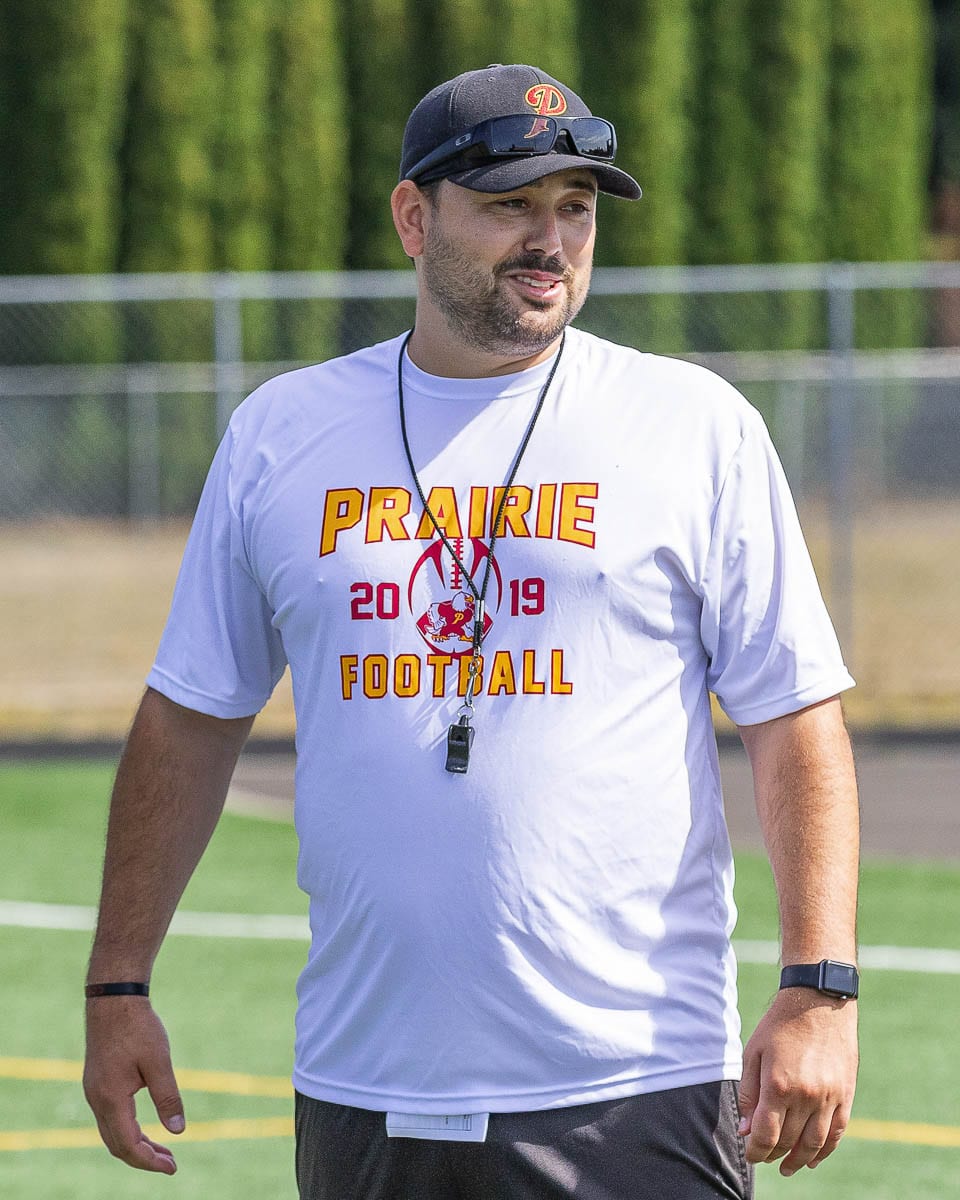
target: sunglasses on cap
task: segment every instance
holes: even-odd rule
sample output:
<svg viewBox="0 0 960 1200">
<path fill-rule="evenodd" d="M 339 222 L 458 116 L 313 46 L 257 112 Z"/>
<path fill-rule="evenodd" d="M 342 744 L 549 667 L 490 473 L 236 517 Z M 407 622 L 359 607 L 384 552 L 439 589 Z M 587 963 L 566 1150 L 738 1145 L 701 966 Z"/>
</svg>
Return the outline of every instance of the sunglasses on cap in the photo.
<svg viewBox="0 0 960 1200">
<path fill-rule="evenodd" d="M 604 119 L 591 116 L 567 119 L 526 115 L 512 115 L 488 119 L 469 130 L 441 144 L 417 162 L 403 177 L 412 181 L 447 163 L 463 160 L 465 168 L 476 159 L 494 160 L 543 155 L 553 152 L 561 137 L 570 152 L 582 157 L 609 162 L 613 161 L 617 147 L 615 130 L 612 124 Z"/>
</svg>

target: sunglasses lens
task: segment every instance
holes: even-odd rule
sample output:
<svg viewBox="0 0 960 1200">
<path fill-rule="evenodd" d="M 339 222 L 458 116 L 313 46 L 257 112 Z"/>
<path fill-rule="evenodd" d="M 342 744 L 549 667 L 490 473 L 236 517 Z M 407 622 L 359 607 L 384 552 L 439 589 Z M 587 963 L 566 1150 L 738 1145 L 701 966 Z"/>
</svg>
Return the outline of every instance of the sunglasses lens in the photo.
<svg viewBox="0 0 960 1200">
<path fill-rule="evenodd" d="M 529 116 L 510 116 L 492 120 L 486 140 L 490 151 L 493 155 L 534 154 L 548 152 L 554 144 L 557 134 L 556 124 L 552 119 Z"/>
<path fill-rule="evenodd" d="M 615 134 L 612 125 L 601 118 L 584 117 L 571 123 L 571 136 L 577 150 L 581 155 L 602 159 L 613 159 L 616 148 Z"/>
</svg>

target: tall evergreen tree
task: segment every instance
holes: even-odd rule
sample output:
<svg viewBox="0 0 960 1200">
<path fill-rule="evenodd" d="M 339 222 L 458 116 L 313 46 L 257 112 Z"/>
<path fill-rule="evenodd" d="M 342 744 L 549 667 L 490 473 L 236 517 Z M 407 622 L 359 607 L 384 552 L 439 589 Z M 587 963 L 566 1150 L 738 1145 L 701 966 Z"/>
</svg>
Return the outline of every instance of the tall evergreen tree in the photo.
<svg viewBox="0 0 960 1200">
<path fill-rule="evenodd" d="M 754 0 L 694 0 L 695 62 L 689 92 L 696 133 L 689 177 L 689 194 L 693 209 L 688 246 L 689 261 L 699 265 L 756 262 L 759 251 L 757 173 L 760 151 L 760 137 L 752 95 L 756 84 L 754 26 L 756 14 Z"/>
<path fill-rule="evenodd" d="M 579 90 L 581 67 L 578 49 L 578 9 L 576 0 L 552 0 L 548 8 L 517 3 L 513 0 L 495 0 L 490 6 L 491 33 L 493 37 L 493 61 L 532 64 L 574 89 Z"/>
<path fill-rule="evenodd" d="M 829 55 L 830 33 L 829 0 L 767 0 L 755 23 L 756 111 L 761 150 L 755 168 L 757 191 L 757 259 L 766 262 L 815 262 L 823 259 L 827 248 L 823 204 L 826 144 L 829 130 Z M 823 333 L 822 304 L 812 293 L 774 294 L 761 306 L 754 304 L 755 344 L 770 348 L 800 349 L 820 343 Z"/>
<path fill-rule="evenodd" d="M 832 115 L 829 159 L 830 257 L 851 260 L 911 260 L 921 256 L 926 225 L 926 183 L 929 160 L 932 110 L 931 83 L 932 31 L 927 0 L 906 0 L 880 6 L 867 0 L 834 0 L 831 9 L 833 21 Z"/>
<path fill-rule="evenodd" d="M 934 0 L 935 48 L 934 73 L 934 129 L 930 178 L 931 182 L 932 234 L 930 254 L 934 258 L 960 260 L 960 9 L 955 0 Z M 935 324 L 936 345 L 956 345 L 960 340 L 960 294 L 951 290 L 940 294 L 936 307 Z"/>
<path fill-rule="evenodd" d="M 124 205 L 119 264 L 124 271 L 203 271 L 213 266 L 211 154 L 216 100 L 215 33 L 210 0 L 131 0 L 132 10 L 127 118 L 122 155 L 124 178 Z M 201 396 L 163 396 L 159 401 L 162 504 L 166 511 L 182 511 L 196 501 L 209 456 L 214 424 L 213 404 Z M 132 306 L 126 313 L 127 355 L 134 360 L 210 360 L 213 337 L 210 306 L 199 302 L 157 303 Z"/>
<path fill-rule="evenodd" d="M 280 270 L 340 270 L 344 261 L 350 178 L 351 115 L 358 110 L 352 97 L 348 105 L 343 44 L 346 34 L 336 0 L 284 0 L 276 6 L 271 139 L 272 144 L 274 229 L 273 266 Z"/>
<path fill-rule="evenodd" d="M 419 97 L 416 78 L 408 68 L 413 54 L 423 54 L 422 31 L 417 25 L 415 36 L 412 17 L 404 0 L 354 0 L 350 7 L 346 35 L 351 144 L 350 207 L 347 259 L 349 267 L 365 269 L 399 268 L 408 264 L 392 223 L 389 197 L 397 181 L 402 135 L 408 113 Z"/>
<path fill-rule="evenodd" d="M 690 0 L 614 0 L 603 7 L 601 20 L 594 5 L 581 5 L 582 95 L 594 113 L 612 120 L 618 130 L 618 163 L 638 179 L 645 193 L 637 204 L 601 199 L 597 259 L 602 265 L 629 266 L 675 264 L 684 261 L 688 237 L 687 175 L 691 153 L 691 128 L 684 98 L 691 78 L 692 29 Z M 602 327 L 614 337 L 653 349 L 678 350 L 682 344 L 682 303 L 675 297 L 648 297 L 638 304 L 635 298 L 617 301 L 593 299 L 584 317 L 592 321 L 602 316 Z"/>
<path fill-rule="evenodd" d="M 755 165 L 758 188 L 758 259 L 768 262 L 820 261 L 826 248 L 823 225 L 823 184 L 829 117 L 829 66 L 830 12 L 829 0 L 767 0 L 756 25 L 756 81 L 755 98 L 762 151 Z"/>
<path fill-rule="evenodd" d="M 614 121 L 619 139 L 618 164 L 639 179 L 645 197 L 636 205 L 610 204 L 604 207 L 598 261 L 618 266 L 671 264 L 683 261 L 688 231 L 686 176 L 689 168 L 691 128 L 684 103 L 691 76 L 691 14 L 689 0 L 615 0 L 604 6 L 602 21 L 592 5 L 582 9 L 583 96 L 593 111 Z"/>
<path fill-rule="evenodd" d="M 408 0 L 413 18 L 412 28 L 413 50 L 410 63 L 411 79 L 416 81 L 414 101 L 437 85 L 466 71 L 481 68 L 498 60 L 497 20 L 502 0 Z M 418 46 L 421 51 L 429 45 L 430 53 L 418 52 Z"/>
<path fill-rule="evenodd" d="M 130 71 L 125 138 L 122 156 L 125 190 L 120 255 L 121 269 L 139 271 L 204 270 L 212 266 L 211 177 L 210 157 L 215 99 L 214 28 L 209 0 L 132 0 Z"/>
<path fill-rule="evenodd" d="M 283 0 L 274 6 L 270 148 L 267 158 L 272 190 L 273 234 L 272 267 L 284 271 L 340 270 L 345 262 L 350 189 L 350 115 L 346 87 L 344 10 L 333 0 Z M 274 339 L 271 353 L 283 359 L 318 360 L 337 354 L 340 306 L 332 301 L 292 301 L 278 303 L 273 310 Z"/>
<path fill-rule="evenodd" d="M 851 261 L 896 260 L 912 261 L 924 256 L 927 221 L 927 189 L 932 123 L 932 32 L 929 5 L 925 0 L 907 0 L 880 6 L 865 0 L 834 0 L 832 7 L 832 103 L 827 184 L 829 212 L 827 253 L 830 258 Z M 863 346 L 913 345 L 918 332 L 919 313 L 897 295 L 858 296 L 858 339 Z"/>
<path fill-rule="evenodd" d="M 414 54 L 412 59 L 420 95 L 440 83 L 463 72 L 484 67 L 495 62 L 533 64 L 576 89 L 580 78 L 580 59 L 577 42 L 577 0 L 554 0 L 547 11 L 511 0 L 409 0 L 415 19 L 412 35 L 431 47 L 431 54 Z"/>
<path fill-rule="evenodd" d="M 952 200 L 960 180 L 960 10 L 955 0 L 932 0 L 935 28 L 935 66 L 934 77 L 935 109 L 933 161 L 931 174 L 935 189 L 946 185 L 950 191 Z M 947 220 L 947 232 L 955 237 L 960 235 L 960 215 L 954 212 Z"/>
<path fill-rule="evenodd" d="M 122 116 L 125 0 L 9 0 L 0 7 L 0 162 L 0 271 L 7 273 L 84 273 L 110 271 L 115 264 L 119 179 L 115 156 Z M 119 426 L 108 399 L 63 397 L 47 423 L 45 406 L 15 407 L 10 419 L 25 453 L 17 455 L 18 466 L 41 505 L 67 477 L 74 481 L 93 511 L 111 511 L 117 500 L 99 465 L 119 450 Z M 21 355 L 28 362 L 104 362 L 116 359 L 120 341 L 116 313 L 109 304 L 63 304 L 54 308 Z M 7 344 L 2 358 L 9 363 L 22 351 Z"/>
<path fill-rule="evenodd" d="M 217 269 L 236 271 L 269 269 L 272 253 L 272 225 L 269 198 L 271 175 L 266 161 L 270 135 L 271 47 L 270 40 L 273 4 L 266 0 L 213 0 L 216 25 L 217 97 L 213 143 L 213 263 Z"/>
<path fill-rule="evenodd" d="M 0 71 L 3 81 L 0 145 L 4 167 L 0 175 L 0 273 L 83 273 L 110 270 L 114 264 L 118 184 L 116 149 L 123 106 L 123 59 L 126 0 L 8 0 L 0 9 Z"/>
</svg>

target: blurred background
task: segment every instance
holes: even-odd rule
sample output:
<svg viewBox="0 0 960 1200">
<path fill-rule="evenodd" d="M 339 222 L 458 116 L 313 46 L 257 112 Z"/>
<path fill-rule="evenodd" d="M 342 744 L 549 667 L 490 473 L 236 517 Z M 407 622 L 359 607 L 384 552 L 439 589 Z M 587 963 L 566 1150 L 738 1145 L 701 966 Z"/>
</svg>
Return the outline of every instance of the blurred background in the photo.
<svg viewBox="0 0 960 1200">
<path fill-rule="evenodd" d="M 348 0 L 4 0 L 0 10 L 0 735 L 5 743 L 117 741 L 132 715 L 159 636 L 190 517 L 218 437 L 235 404 L 264 377 L 399 333 L 413 321 L 413 277 L 389 220 L 402 131 L 409 110 L 426 90 L 461 71 L 494 62 L 530 61 L 579 90 L 593 110 L 617 124 L 621 164 L 644 185 L 639 205 L 602 199 L 595 290 L 577 324 L 622 343 L 701 361 L 734 381 L 764 413 L 783 459 L 857 687 L 847 704 L 854 730 L 944 732 L 960 725 L 960 0 Z M 294 724 L 285 683 L 254 729 L 259 738 L 289 738 Z"/>
</svg>

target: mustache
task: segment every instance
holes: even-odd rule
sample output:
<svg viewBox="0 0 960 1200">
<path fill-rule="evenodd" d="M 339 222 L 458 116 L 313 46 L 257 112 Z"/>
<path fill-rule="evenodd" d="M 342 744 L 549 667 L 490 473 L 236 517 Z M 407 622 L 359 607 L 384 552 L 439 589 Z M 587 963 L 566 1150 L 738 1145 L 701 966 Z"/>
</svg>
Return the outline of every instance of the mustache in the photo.
<svg viewBox="0 0 960 1200">
<path fill-rule="evenodd" d="M 495 273 L 499 276 L 515 270 L 530 271 L 539 271 L 559 276 L 566 280 L 570 272 L 570 267 L 557 256 L 544 256 L 531 252 L 517 256 L 498 265 Z"/>
</svg>

